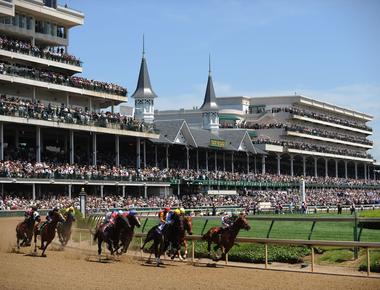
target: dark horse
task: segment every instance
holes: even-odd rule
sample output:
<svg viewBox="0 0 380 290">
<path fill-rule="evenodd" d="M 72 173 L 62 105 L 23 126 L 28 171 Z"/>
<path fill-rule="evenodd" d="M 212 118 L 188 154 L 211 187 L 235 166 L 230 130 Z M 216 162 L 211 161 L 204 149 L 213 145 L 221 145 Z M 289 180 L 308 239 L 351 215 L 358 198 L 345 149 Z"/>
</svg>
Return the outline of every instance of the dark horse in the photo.
<svg viewBox="0 0 380 290">
<path fill-rule="evenodd" d="M 71 231 L 72 225 L 75 220 L 74 214 L 72 212 L 68 212 L 66 218 L 64 222 L 62 222 L 58 223 L 57 227 L 57 231 L 60 243 L 61 243 L 62 247 L 66 246 L 66 245 L 70 239 L 71 235 Z"/>
<path fill-rule="evenodd" d="M 172 255 L 171 259 L 174 259 L 176 255 L 177 255 L 180 260 L 182 261 L 186 259 L 187 257 L 187 248 L 186 232 L 190 235 L 192 235 L 192 217 L 188 216 L 186 217 L 184 217 L 183 222 L 184 220 L 184 225 L 183 230 L 179 230 L 178 235 L 179 241 L 178 239 L 179 246 L 177 252 Z M 182 244 L 184 247 L 184 256 L 181 255 L 181 248 Z"/>
<path fill-rule="evenodd" d="M 36 254 L 37 250 L 37 236 L 40 235 L 41 239 L 41 246 L 40 248 L 42 251 L 41 257 L 46 257 L 45 252 L 48 246 L 53 240 L 54 239 L 58 222 L 64 222 L 64 219 L 60 213 L 54 211 L 51 216 L 50 218 L 51 218 L 50 222 L 46 221 L 45 222 L 41 224 L 37 224 L 34 228 L 34 240 L 35 246 L 34 251 Z"/>
<path fill-rule="evenodd" d="M 17 248 L 19 250 L 21 245 L 21 247 L 26 247 L 31 245 L 32 238 L 33 236 L 33 232 L 34 226 L 36 221 L 38 222 L 40 221 L 40 217 L 38 216 L 37 220 L 36 220 L 31 216 L 18 224 L 16 227 Z M 20 240 L 22 240 L 21 244 L 20 245 Z"/>
<path fill-rule="evenodd" d="M 139 229 L 141 225 L 139 218 L 135 215 L 128 214 L 127 217 L 130 227 L 123 228 L 120 233 L 120 238 L 121 246 L 122 248 L 120 253 L 126 253 L 129 247 L 131 241 L 133 237 L 134 231 L 135 226 L 137 226 Z"/>
<path fill-rule="evenodd" d="M 117 252 L 119 248 L 120 234 L 123 229 L 127 230 L 126 229 L 131 227 L 127 218 L 119 215 L 115 219 L 114 225 L 109 223 L 107 224 L 102 223 L 98 226 L 94 235 L 94 241 L 98 240 L 98 251 L 99 259 L 102 252 L 102 243 L 105 242 L 107 243 L 107 247 L 113 256 Z"/>
<path fill-rule="evenodd" d="M 160 257 L 168 248 L 170 244 L 171 248 L 171 253 L 174 253 L 174 257 L 178 251 L 180 247 L 180 242 L 179 233 L 184 231 L 184 220 L 183 216 L 179 216 L 175 215 L 170 223 L 166 225 L 162 231 L 159 230 L 158 225 L 155 226 L 149 230 L 145 239 L 144 243 L 141 248 L 142 250 L 148 242 L 153 241 L 153 244 L 150 249 L 151 253 L 153 249 L 155 255 L 156 261 L 156 265 L 158 266 L 162 265 Z"/>
<path fill-rule="evenodd" d="M 245 214 L 240 214 L 236 220 L 229 228 L 223 229 L 220 227 L 214 227 L 210 229 L 207 233 L 203 235 L 202 239 L 208 242 L 208 252 L 211 256 L 211 243 L 215 243 L 214 251 L 216 251 L 220 248 L 222 252 L 222 256 L 215 259 L 217 261 L 221 259 L 225 259 L 226 255 L 235 243 L 236 238 L 238 234 L 241 229 L 250 230 L 250 227 L 246 219 Z"/>
</svg>

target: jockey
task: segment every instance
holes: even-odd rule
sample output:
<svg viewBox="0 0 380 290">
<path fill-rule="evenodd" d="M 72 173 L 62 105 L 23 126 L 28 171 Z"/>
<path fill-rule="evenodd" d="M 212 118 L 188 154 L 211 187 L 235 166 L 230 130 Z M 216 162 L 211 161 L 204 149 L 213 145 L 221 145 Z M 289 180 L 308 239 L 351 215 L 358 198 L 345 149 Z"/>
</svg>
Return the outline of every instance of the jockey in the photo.
<svg viewBox="0 0 380 290">
<path fill-rule="evenodd" d="M 180 210 L 180 213 L 181 215 L 185 215 L 185 210 L 182 206 L 179 210 Z"/>
<path fill-rule="evenodd" d="M 52 221 L 52 217 L 54 213 L 58 213 L 59 211 L 58 207 L 54 207 L 53 210 L 49 211 L 47 216 L 46 217 L 47 222 L 50 223 Z"/>
<path fill-rule="evenodd" d="M 104 225 L 105 224 L 108 224 L 110 221 L 112 213 L 111 211 L 107 211 L 103 220 Z"/>
<path fill-rule="evenodd" d="M 227 213 L 226 213 L 222 216 L 221 221 L 223 230 L 224 229 L 225 229 L 231 226 L 233 222 L 232 219 L 232 215 L 231 215 Z"/>
<path fill-rule="evenodd" d="M 111 217 L 109 221 L 110 224 L 113 225 L 115 224 L 116 220 L 117 217 L 119 216 L 123 216 L 123 211 L 121 210 L 117 211 L 112 212 Z"/>
<path fill-rule="evenodd" d="M 37 213 L 36 215 L 39 216 L 39 213 L 37 211 L 37 206 L 32 206 L 27 210 L 26 210 L 24 214 L 25 220 L 26 221 L 31 218 L 33 218 L 35 220 L 35 214 L 33 213 Z"/>
<path fill-rule="evenodd" d="M 67 214 L 71 212 L 72 214 L 74 211 L 74 207 L 73 206 L 66 208 L 65 212 L 67 213 Z"/>
<path fill-rule="evenodd" d="M 137 211 L 133 209 L 129 211 L 128 214 L 129 215 L 133 216 L 137 215 Z"/>
<path fill-rule="evenodd" d="M 160 222 L 160 223 L 158 228 L 161 232 L 163 228 L 166 223 L 168 214 L 170 213 L 170 207 L 165 207 L 164 209 L 160 211 L 158 215 Z"/>
</svg>

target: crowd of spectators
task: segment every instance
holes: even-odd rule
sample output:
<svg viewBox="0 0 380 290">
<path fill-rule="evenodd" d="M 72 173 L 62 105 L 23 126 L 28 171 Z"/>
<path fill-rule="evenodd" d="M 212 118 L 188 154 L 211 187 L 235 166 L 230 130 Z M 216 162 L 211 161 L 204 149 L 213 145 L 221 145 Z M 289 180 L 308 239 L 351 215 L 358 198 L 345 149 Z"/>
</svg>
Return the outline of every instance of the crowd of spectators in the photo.
<svg viewBox="0 0 380 290">
<path fill-rule="evenodd" d="M 15 116 L 36 119 L 82 125 L 87 125 L 104 127 L 108 127 L 116 129 L 128 130 L 144 132 L 153 130 L 152 127 L 147 124 L 138 121 L 131 117 L 126 116 L 119 113 L 113 113 L 108 111 L 102 112 L 89 111 L 87 107 L 83 108 L 79 107 L 69 107 L 62 104 L 59 106 L 54 106 L 50 104 L 45 105 L 44 103 L 37 100 L 33 101 L 28 99 L 4 95 L 0 95 L 0 115 Z"/>
<path fill-rule="evenodd" d="M 54 50 L 55 49 L 50 47 L 42 48 L 37 46 L 33 46 L 30 41 L 25 41 L 16 39 L 12 39 L 4 35 L 0 35 L 0 49 L 8 50 L 8 51 L 20 53 L 49 60 L 56 61 L 69 64 L 71 65 L 80 66 L 82 65 L 81 61 L 74 56 L 66 53 L 62 47 L 58 47 Z"/>
<path fill-rule="evenodd" d="M 141 209 L 146 208 L 181 207 L 194 209 L 205 207 L 237 207 L 252 211 L 253 209 L 260 210 L 260 205 L 264 203 L 270 203 L 271 207 L 291 207 L 295 208 L 301 206 L 301 196 L 298 189 L 289 189 L 285 191 L 273 190 L 250 190 L 241 195 L 215 196 L 201 194 L 185 195 L 180 198 L 173 196 L 164 198 L 158 196 L 146 198 L 129 196 L 125 197 L 114 195 L 110 195 L 102 197 L 91 195 L 87 195 L 87 210 L 94 212 L 114 208 L 132 208 Z M 380 190 L 372 190 L 350 189 L 341 190 L 337 189 L 310 189 L 306 191 L 306 204 L 309 206 L 316 206 L 333 207 L 339 204 L 346 206 L 357 205 L 355 206 L 375 204 L 380 203 Z M 3 197 L 0 196 L 0 210 L 23 210 L 28 208 L 32 204 L 37 204 L 40 209 L 50 209 L 54 207 L 65 208 L 73 205 L 79 209 L 79 197 L 70 198 L 67 196 L 49 194 L 37 200 L 32 200 L 29 198 L 10 194 Z"/>
<path fill-rule="evenodd" d="M 283 129 L 286 131 L 296 132 L 311 135 L 327 138 L 335 139 L 345 141 L 364 144 L 367 145 L 373 145 L 372 141 L 362 137 L 355 136 L 351 136 L 344 134 L 324 130 L 317 128 L 306 127 L 294 124 L 290 124 L 279 122 L 272 123 L 262 124 L 254 123 L 250 124 L 249 128 L 257 130 L 270 129 Z"/>
<path fill-rule="evenodd" d="M 324 186 L 341 187 L 379 185 L 380 181 L 375 180 L 353 179 L 326 177 L 297 176 L 247 173 L 235 173 L 224 171 L 213 171 L 186 169 L 161 169 L 154 167 L 137 170 L 134 168 L 122 166 L 96 165 L 86 165 L 59 163 L 16 161 L 7 160 L 5 161 L 0 161 L 0 177 L 13 178 L 37 178 L 60 179 L 104 180 L 111 180 L 165 182 L 172 180 L 181 180 L 185 183 L 195 181 L 217 180 L 224 181 L 244 181 L 279 184 L 288 183 L 299 184 L 302 178 L 308 184 L 312 184 Z"/>
<path fill-rule="evenodd" d="M 364 158 L 368 158 L 372 159 L 372 156 L 364 151 L 357 151 L 341 147 L 323 146 L 307 143 L 302 142 L 286 141 L 276 139 L 272 139 L 268 137 L 260 137 L 251 141 L 255 144 L 267 144 L 283 146 L 287 148 L 309 151 L 327 153 L 342 155 L 356 157 Z"/>
<path fill-rule="evenodd" d="M 13 76 L 17 76 L 54 84 L 63 85 L 78 88 L 100 92 L 105 93 L 113 94 L 121 96 L 127 96 L 127 89 L 115 84 L 106 82 L 91 80 L 81 77 L 64 75 L 60 73 L 36 68 L 19 65 L 12 65 L 8 63 L 4 62 L 0 62 L 0 74 L 4 74 Z"/>
</svg>

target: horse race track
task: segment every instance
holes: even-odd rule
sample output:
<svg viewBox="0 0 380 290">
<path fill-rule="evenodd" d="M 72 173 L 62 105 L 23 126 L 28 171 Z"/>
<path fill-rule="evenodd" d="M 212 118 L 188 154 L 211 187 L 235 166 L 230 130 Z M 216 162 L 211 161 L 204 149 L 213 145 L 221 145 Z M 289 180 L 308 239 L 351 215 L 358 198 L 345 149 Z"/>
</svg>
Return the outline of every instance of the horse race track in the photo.
<svg viewBox="0 0 380 290">
<path fill-rule="evenodd" d="M 47 251 L 47 258 L 29 256 L 25 255 L 31 252 L 31 248 L 22 248 L 23 254 L 17 254 L 12 252 L 15 242 L 15 228 L 17 223 L 22 218 L 0 218 L 0 225 L 1 232 L 0 239 L 0 289 L 205 289 L 209 290 L 216 289 L 338 289 L 380 289 L 380 279 L 360 278 L 315 274 L 233 268 L 229 267 L 221 268 L 210 268 L 203 266 L 198 267 L 177 263 L 169 263 L 163 268 L 159 268 L 149 265 L 144 265 L 140 262 L 124 256 L 120 261 L 109 263 L 87 262 L 88 253 L 83 250 L 67 249 L 63 251 L 57 251 L 57 246 L 49 247 Z"/>
</svg>

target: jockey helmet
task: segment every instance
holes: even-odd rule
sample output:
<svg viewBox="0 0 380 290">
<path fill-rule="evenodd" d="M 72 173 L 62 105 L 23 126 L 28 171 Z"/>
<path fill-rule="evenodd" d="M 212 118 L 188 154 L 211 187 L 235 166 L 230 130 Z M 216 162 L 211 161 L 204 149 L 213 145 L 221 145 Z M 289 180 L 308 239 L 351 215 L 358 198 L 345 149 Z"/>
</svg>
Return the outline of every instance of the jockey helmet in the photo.
<svg viewBox="0 0 380 290">
<path fill-rule="evenodd" d="M 123 211 L 121 210 L 119 210 L 118 213 L 119 215 L 123 215 Z"/>
<path fill-rule="evenodd" d="M 74 207 L 72 205 L 69 209 L 69 211 L 74 211 Z"/>
<path fill-rule="evenodd" d="M 164 210 L 165 212 L 169 212 L 171 210 L 170 207 L 165 207 Z"/>
<path fill-rule="evenodd" d="M 129 211 L 129 214 L 133 216 L 137 214 L 137 211 L 133 209 Z"/>
<path fill-rule="evenodd" d="M 54 207 L 53 210 L 53 212 L 58 212 L 59 211 L 58 207 Z"/>
<path fill-rule="evenodd" d="M 175 209 L 174 212 L 175 214 L 179 215 L 181 213 L 180 209 Z"/>
<path fill-rule="evenodd" d="M 180 213 L 183 214 L 185 214 L 185 210 L 182 206 L 180 209 Z"/>
</svg>

